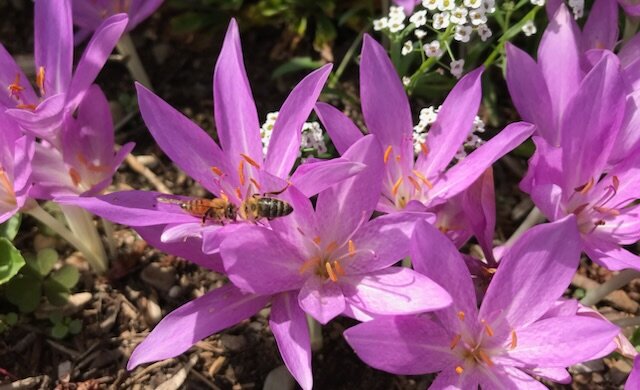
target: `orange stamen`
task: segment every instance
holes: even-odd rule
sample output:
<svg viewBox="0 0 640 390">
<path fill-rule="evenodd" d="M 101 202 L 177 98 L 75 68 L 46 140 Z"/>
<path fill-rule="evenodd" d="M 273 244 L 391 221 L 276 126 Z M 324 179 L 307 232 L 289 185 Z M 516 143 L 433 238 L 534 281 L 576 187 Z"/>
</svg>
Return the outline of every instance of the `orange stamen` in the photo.
<svg viewBox="0 0 640 390">
<path fill-rule="evenodd" d="M 260 169 L 260 165 L 257 162 L 247 155 L 243 153 L 240 153 L 241 157 L 248 163 L 258 169 Z"/>
<path fill-rule="evenodd" d="M 617 209 L 602 207 L 598 206 L 594 206 L 593 209 L 601 213 L 605 214 L 609 214 L 613 216 L 617 216 L 620 215 L 620 211 L 616 210 Z"/>
<path fill-rule="evenodd" d="M 8 86 L 9 94 L 9 96 L 14 96 L 17 100 L 21 100 L 18 94 L 24 90 L 24 89 L 25 88 L 20 85 L 20 74 L 18 73 L 17 72 L 14 82 Z"/>
<path fill-rule="evenodd" d="M 463 311 L 459 311 L 457 314 L 458 317 L 460 321 L 464 321 L 465 317 L 465 313 Z"/>
<path fill-rule="evenodd" d="M 257 190 L 258 191 L 262 190 L 260 185 L 254 178 L 250 178 L 250 182 L 253 183 Z"/>
<path fill-rule="evenodd" d="M 511 333 L 511 338 L 510 349 L 515 349 L 517 345 L 517 336 L 515 330 L 512 330 Z"/>
<path fill-rule="evenodd" d="M 429 152 L 428 145 L 427 147 L 426 143 L 421 143 L 420 146 L 422 153 L 426 156 Z"/>
<path fill-rule="evenodd" d="M 329 277 L 332 282 L 337 282 L 337 277 L 332 268 L 330 263 L 326 262 L 325 265 L 326 270 Z"/>
<path fill-rule="evenodd" d="M 212 172 L 218 176 L 223 176 L 224 173 L 223 172 L 221 169 L 215 166 L 212 166 L 211 169 Z"/>
<path fill-rule="evenodd" d="M 391 192 L 393 196 L 396 196 L 400 186 L 403 180 L 403 179 L 401 176 L 395 183 L 392 188 L 391 191 Z"/>
<path fill-rule="evenodd" d="M 414 187 L 417 192 L 419 192 L 421 191 L 421 187 L 417 180 L 412 177 L 413 176 L 408 176 L 408 178 L 411 183 Z"/>
<path fill-rule="evenodd" d="M 108 172 L 109 168 L 106 167 L 101 165 L 96 165 L 88 161 L 85 156 L 81 153 L 77 153 L 76 157 L 80 163 L 84 165 L 89 170 L 93 172 Z"/>
<path fill-rule="evenodd" d="M 40 91 L 41 96 L 45 95 L 45 90 L 44 86 L 45 80 L 45 70 L 43 66 L 40 66 L 36 75 L 36 84 Z"/>
<path fill-rule="evenodd" d="M 20 104 L 16 105 L 16 108 L 21 109 L 27 109 L 31 111 L 35 111 L 36 109 L 36 105 L 34 104 Z"/>
<path fill-rule="evenodd" d="M 462 374 L 464 370 L 463 367 L 459 366 L 456 366 L 455 368 L 455 372 L 459 375 L 461 375 Z"/>
<path fill-rule="evenodd" d="M 320 236 L 316 236 L 313 238 L 313 242 L 319 245 L 321 241 L 321 237 Z"/>
<path fill-rule="evenodd" d="M 4 169 L 0 168 L 0 184 L 10 196 L 13 204 L 15 201 L 15 192 L 6 173 Z"/>
<path fill-rule="evenodd" d="M 241 190 L 239 189 L 241 188 L 237 188 L 235 189 L 236 195 L 238 198 L 239 199 L 243 199 L 243 195 Z"/>
<path fill-rule="evenodd" d="M 338 276 L 342 276 L 346 274 L 345 273 L 344 269 L 343 269 L 338 261 L 334 261 L 333 264 L 333 265 Z"/>
<path fill-rule="evenodd" d="M 355 255 L 356 249 L 355 245 L 352 240 L 349 240 L 348 245 L 349 256 L 352 257 Z"/>
<path fill-rule="evenodd" d="M 334 241 L 333 241 L 329 243 L 329 245 L 325 248 L 326 252 L 330 253 L 337 249 L 338 248 L 338 244 Z"/>
<path fill-rule="evenodd" d="M 487 322 L 484 319 L 480 322 L 484 325 L 486 334 L 491 337 L 495 336 L 494 335 L 494 333 L 492 329 Z"/>
<path fill-rule="evenodd" d="M 240 160 L 238 167 L 238 172 L 240 183 L 243 187 L 245 183 L 244 166 L 244 160 Z"/>
<path fill-rule="evenodd" d="M 493 362 L 486 353 L 482 350 L 478 350 L 477 353 L 484 362 L 489 366 L 493 366 L 494 364 Z"/>
<path fill-rule="evenodd" d="M 615 191 L 617 192 L 620 183 L 619 179 L 615 174 L 612 178 L 612 183 Z"/>
<path fill-rule="evenodd" d="M 390 144 L 386 149 L 384 153 L 383 160 L 385 164 L 387 163 L 390 155 L 392 151 L 392 147 Z"/>
<path fill-rule="evenodd" d="M 452 340 L 450 344 L 450 349 L 452 350 L 456 347 L 458 343 L 461 339 L 462 336 L 460 334 L 456 334 Z"/>
<path fill-rule="evenodd" d="M 74 168 L 70 168 L 69 170 L 69 174 L 71 178 L 73 185 L 77 187 L 81 181 L 81 177 L 79 173 Z"/>
<path fill-rule="evenodd" d="M 416 170 L 413 170 L 412 173 L 417 177 L 430 189 L 434 188 L 433 187 L 433 184 L 420 172 Z"/>
<path fill-rule="evenodd" d="M 300 268 L 299 271 L 300 274 L 304 274 L 304 273 L 315 265 L 319 260 L 318 258 L 312 258 L 312 259 L 305 261 Z"/>
<path fill-rule="evenodd" d="M 575 191 L 580 193 L 583 194 L 587 193 L 594 185 L 595 183 L 595 181 L 593 177 L 591 177 L 588 182 L 574 189 Z"/>
</svg>

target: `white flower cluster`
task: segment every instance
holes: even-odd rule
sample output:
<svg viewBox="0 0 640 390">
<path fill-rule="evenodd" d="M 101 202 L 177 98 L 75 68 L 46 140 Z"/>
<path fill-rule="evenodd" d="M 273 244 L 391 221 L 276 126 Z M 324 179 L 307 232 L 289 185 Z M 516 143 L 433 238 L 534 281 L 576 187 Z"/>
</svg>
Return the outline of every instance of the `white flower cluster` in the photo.
<svg viewBox="0 0 640 390">
<path fill-rule="evenodd" d="M 584 0 L 568 0 L 568 4 L 572 10 L 575 19 L 577 19 L 581 18 L 584 14 Z"/>
<path fill-rule="evenodd" d="M 315 122 L 305 122 L 301 130 L 302 134 L 301 149 L 315 149 L 319 155 L 327 152 L 327 148 L 324 140 L 322 128 L 321 128 L 319 123 L 314 121 Z M 266 120 L 262 125 L 260 131 L 263 149 L 263 154 L 266 155 L 270 142 L 274 126 L 279 113 L 280 112 L 272 112 L 267 114 Z M 300 150 L 297 157 L 300 157 L 302 152 Z"/>
<path fill-rule="evenodd" d="M 419 116 L 419 123 L 413 128 L 413 136 L 414 152 L 416 155 L 420 153 L 422 149 L 422 145 L 426 140 L 430 126 L 436 121 L 438 112 L 442 106 L 437 107 L 431 106 L 430 107 L 421 109 Z M 479 116 L 476 116 L 473 123 L 473 126 L 468 136 L 454 157 L 459 161 L 466 157 L 467 153 L 467 150 L 475 150 L 485 142 L 475 133 L 485 133 L 485 125 Z"/>
<path fill-rule="evenodd" d="M 393 33 L 401 32 L 406 27 L 404 22 L 406 18 L 403 7 L 391 6 L 390 11 L 388 16 L 375 20 L 374 21 L 373 26 L 375 31 L 380 31 L 386 29 Z"/>
</svg>

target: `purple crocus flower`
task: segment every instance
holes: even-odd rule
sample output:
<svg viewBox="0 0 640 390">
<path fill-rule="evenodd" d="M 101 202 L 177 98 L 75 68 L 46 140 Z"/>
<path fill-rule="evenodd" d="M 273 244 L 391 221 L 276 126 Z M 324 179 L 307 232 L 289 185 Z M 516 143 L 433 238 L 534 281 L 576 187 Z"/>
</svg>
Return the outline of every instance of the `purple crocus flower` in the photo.
<svg viewBox="0 0 640 390">
<path fill-rule="evenodd" d="M 422 151 L 415 161 L 412 137 L 413 123 L 408 99 L 399 77 L 385 51 L 374 39 L 365 35 L 360 66 L 360 75 L 362 110 L 367 129 L 376 135 L 382 146 L 384 166 L 383 189 L 376 210 L 389 213 L 405 210 L 426 210 L 438 213 L 439 220 L 453 220 L 455 215 L 463 210 L 459 207 L 445 204 L 457 195 L 462 194 L 495 161 L 529 137 L 533 131 L 533 125 L 518 123 L 510 125 L 493 138 L 452 167 L 451 162 L 473 128 L 473 122 L 479 107 L 481 98 L 481 68 L 471 72 L 461 79 L 450 93 L 440 109 L 436 121 L 430 129 L 425 142 L 421 146 Z M 354 142 L 363 136 L 359 129 L 342 113 L 328 104 L 318 103 L 315 109 L 339 152 L 343 152 Z"/>
<path fill-rule="evenodd" d="M 345 158 L 302 164 L 290 178 L 290 173 L 296 160 L 301 140 L 301 130 L 313 107 L 331 70 L 331 65 L 327 65 L 310 74 L 295 87 L 283 105 L 275 124 L 266 156 L 263 152 L 257 112 L 244 67 L 237 24 L 234 19 L 230 24 L 214 73 L 214 100 L 216 130 L 220 141 L 220 146 L 204 131 L 175 109 L 141 85 L 137 85 L 140 110 L 144 120 L 159 146 L 179 167 L 217 197 L 225 196 L 237 206 L 252 195 L 282 190 L 290 183 L 308 197 L 337 182 L 353 175 L 363 168 L 362 164 L 350 162 Z M 188 199 L 149 191 L 129 191 L 115 193 L 95 198 L 57 199 L 61 202 L 75 204 L 107 219 L 134 227 L 144 238 L 161 245 L 160 249 L 185 257 L 216 271 L 223 272 L 219 256 L 213 248 L 209 248 L 209 255 L 204 255 L 200 249 L 203 235 L 208 232 L 210 243 L 221 241 L 220 233 L 228 233 L 237 228 L 236 224 L 203 223 L 202 218 L 185 212 L 176 204 L 172 204 L 162 199 Z M 146 233 L 161 234 L 159 238 Z"/>
<path fill-rule="evenodd" d="M 430 388 L 476 389 L 479 385 L 482 389 L 505 388 L 546 388 L 529 375 L 567 383 L 571 379 L 564 367 L 594 358 L 610 344 L 620 329 L 605 321 L 584 316 L 560 314 L 555 303 L 570 283 L 579 263 L 580 247 L 574 217 L 570 216 L 560 221 L 534 227 L 522 236 L 505 254 L 478 310 L 472 280 L 462 258 L 453 245 L 436 228 L 422 222 L 416 228 L 412 242 L 411 255 L 416 270 L 430 277 L 448 290 L 454 299 L 452 306 L 442 310 L 421 315 L 380 317 L 346 330 L 345 335 L 348 342 L 366 363 L 376 368 L 399 374 L 419 374 L 441 372 Z"/>
<path fill-rule="evenodd" d="M 20 210 L 28 198 L 27 195 L 31 186 L 30 176 L 32 167 L 31 162 L 34 152 L 34 143 L 31 136 L 25 135 L 21 132 L 16 122 L 10 117 L 4 113 L 0 112 L 0 223 L 4 222 Z"/>
<path fill-rule="evenodd" d="M 0 85 L 9 89 L 9 94 L 0 94 L 0 105 L 7 108 L 7 113 L 17 121 L 23 129 L 59 147 L 58 133 L 65 115 L 72 113 L 78 106 L 85 93 L 93 82 L 119 39 L 127 23 L 127 15 L 120 14 L 106 19 L 99 27 L 88 44 L 73 74 L 72 75 L 73 45 L 71 9 L 70 0 L 51 1 L 39 0 L 35 2 L 35 62 L 37 91 L 33 90 L 28 80 L 4 47 L 0 44 Z"/>
<path fill-rule="evenodd" d="M 403 9 L 406 15 L 410 15 L 412 14 L 415 7 L 416 6 L 422 1 L 420 0 L 393 0 L 394 3 L 398 6 L 403 7 Z"/>
<path fill-rule="evenodd" d="M 113 150 L 114 140 L 114 131 L 109 104 L 103 93 L 97 85 L 93 85 L 88 90 L 77 111 L 77 118 L 69 117 L 63 123 L 61 135 L 61 148 L 57 149 L 46 143 L 36 144 L 36 151 L 33 161 L 33 172 L 31 181 L 35 184 L 29 195 L 38 199 L 51 199 L 66 195 L 78 195 L 91 196 L 99 194 L 110 184 L 114 173 L 126 156 L 134 147 L 133 143 L 126 144 L 115 154 Z"/>
<path fill-rule="evenodd" d="M 637 0 L 618 0 L 617 2 L 625 11 L 628 15 L 635 16 L 640 16 L 640 5 Z M 562 4 L 563 6 L 563 0 L 548 0 L 546 4 L 546 11 L 550 19 Z M 601 1 L 609 3 L 613 6 L 617 8 L 616 1 L 612 0 L 603 0 Z M 590 12 L 590 16 L 597 12 L 594 4 Z"/>
<path fill-rule="evenodd" d="M 129 20 L 125 30 L 127 32 L 132 30 L 140 23 L 148 17 L 162 4 L 164 0 L 94 0 L 90 1 L 84 0 L 72 0 L 72 8 L 74 24 L 81 28 L 76 35 L 76 42 L 81 41 L 98 28 L 105 19 L 116 14 L 127 14 Z"/>
<path fill-rule="evenodd" d="M 259 226 L 243 226 L 225 238 L 220 247 L 226 270 L 233 284 L 216 290 L 176 310 L 163 319 L 133 354 L 129 363 L 130 369 L 141 363 L 172 357 L 184 351 L 197 341 L 254 314 L 270 301 L 271 305 L 270 325 L 286 366 L 304 389 L 312 388 L 310 340 L 305 311 L 323 323 L 344 312 L 352 316 L 370 318 L 371 313 L 385 314 L 412 313 L 444 307 L 450 303 L 448 295 L 429 279 L 407 268 L 388 267 L 407 254 L 410 235 L 415 221 L 427 218 L 425 213 L 398 213 L 368 221 L 378 198 L 376 190 L 380 187 L 381 162 L 378 143 L 370 135 L 355 143 L 344 155 L 350 159 L 366 164 L 367 168 L 356 175 L 320 193 L 315 211 L 309 200 L 294 187 L 282 195 L 296 210 L 289 217 L 271 221 L 272 230 Z"/>
<path fill-rule="evenodd" d="M 625 390 L 636 390 L 640 388 L 640 355 L 635 357 L 632 370 L 625 384 Z"/>
</svg>

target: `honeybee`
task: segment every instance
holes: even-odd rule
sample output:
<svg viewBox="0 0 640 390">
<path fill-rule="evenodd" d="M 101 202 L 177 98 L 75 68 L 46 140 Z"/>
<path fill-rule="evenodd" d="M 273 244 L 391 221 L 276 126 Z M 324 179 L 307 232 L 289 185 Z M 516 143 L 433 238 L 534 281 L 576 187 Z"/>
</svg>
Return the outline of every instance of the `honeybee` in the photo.
<svg viewBox="0 0 640 390">
<path fill-rule="evenodd" d="M 241 218 L 250 221 L 256 221 L 265 218 L 268 220 L 272 220 L 276 218 L 287 216 L 293 212 L 293 207 L 288 203 L 277 198 L 265 197 L 255 194 L 252 196 L 247 198 L 241 205 L 239 211 Z"/>
</svg>

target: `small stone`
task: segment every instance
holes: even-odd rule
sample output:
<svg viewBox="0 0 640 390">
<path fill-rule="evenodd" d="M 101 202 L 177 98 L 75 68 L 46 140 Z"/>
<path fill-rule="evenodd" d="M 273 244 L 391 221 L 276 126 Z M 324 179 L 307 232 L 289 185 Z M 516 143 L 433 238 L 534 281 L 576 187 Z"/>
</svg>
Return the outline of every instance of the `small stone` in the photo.
<svg viewBox="0 0 640 390">
<path fill-rule="evenodd" d="M 36 252 L 38 252 L 44 249 L 51 248 L 55 248 L 56 244 L 56 238 L 51 236 L 47 236 L 42 234 L 36 234 L 33 240 L 33 247 Z"/>
<path fill-rule="evenodd" d="M 238 352 L 242 350 L 246 347 L 247 343 L 246 338 L 241 335 L 234 335 L 224 334 L 220 336 L 220 340 L 224 348 L 232 352 Z"/>
<path fill-rule="evenodd" d="M 610 379 L 612 383 L 616 385 L 620 385 L 624 383 L 628 376 L 631 371 L 632 367 L 630 363 L 623 359 L 618 359 L 610 365 Z"/>
<path fill-rule="evenodd" d="M 173 267 L 163 267 L 156 263 L 150 263 L 141 273 L 141 279 L 152 286 L 161 291 L 167 293 L 174 284 L 175 282 L 176 272 Z"/>
<path fill-rule="evenodd" d="M 153 326 L 157 324 L 162 318 L 162 314 L 161 310 L 159 306 L 154 300 L 148 299 L 144 306 L 144 316 L 146 321 L 149 326 Z"/>
<path fill-rule="evenodd" d="M 61 380 L 67 379 L 71 372 L 72 368 L 72 363 L 69 361 L 64 361 L 58 365 L 57 370 L 58 379 Z"/>
<path fill-rule="evenodd" d="M 182 293 L 182 289 L 179 285 L 175 285 L 170 288 L 168 293 L 169 297 L 173 298 L 174 299 L 179 297 Z"/>
<path fill-rule="evenodd" d="M 282 365 L 270 371 L 266 378 L 264 383 L 263 390 L 293 390 L 295 387 L 295 380 L 285 366 Z"/>
</svg>

